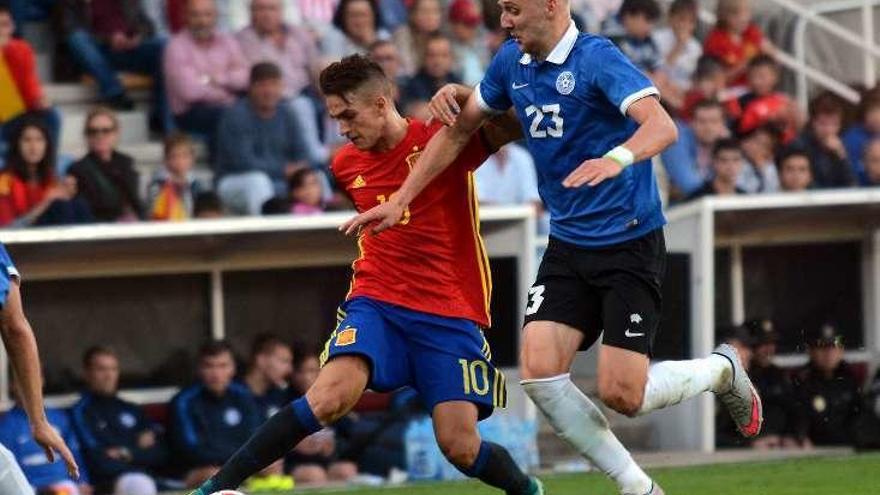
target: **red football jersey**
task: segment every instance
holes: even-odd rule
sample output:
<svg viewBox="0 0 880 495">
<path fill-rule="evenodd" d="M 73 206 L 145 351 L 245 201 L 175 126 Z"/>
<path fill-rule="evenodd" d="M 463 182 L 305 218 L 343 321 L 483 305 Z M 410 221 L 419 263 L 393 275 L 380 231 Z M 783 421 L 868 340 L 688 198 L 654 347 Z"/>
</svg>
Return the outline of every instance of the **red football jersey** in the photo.
<svg viewBox="0 0 880 495">
<path fill-rule="evenodd" d="M 485 327 L 490 326 L 489 303 L 492 286 L 487 255 L 479 233 L 480 226 L 474 172 L 491 154 L 477 132 L 456 160 L 412 201 L 401 223 L 375 236 L 367 227 L 358 239 L 360 255 L 353 263 L 353 275 L 348 299 L 363 296 L 414 310 L 446 317 L 465 318 Z M 407 135 L 394 149 L 380 153 L 360 150 L 350 144 L 343 147 L 333 161 L 331 168 L 336 180 L 352 198 L 358 211 L 363 212 L 385 201 L 400 188 L 428 142 L 443 127 L 439 122 L 432 125 L 410 119 Z"/>
</svg>

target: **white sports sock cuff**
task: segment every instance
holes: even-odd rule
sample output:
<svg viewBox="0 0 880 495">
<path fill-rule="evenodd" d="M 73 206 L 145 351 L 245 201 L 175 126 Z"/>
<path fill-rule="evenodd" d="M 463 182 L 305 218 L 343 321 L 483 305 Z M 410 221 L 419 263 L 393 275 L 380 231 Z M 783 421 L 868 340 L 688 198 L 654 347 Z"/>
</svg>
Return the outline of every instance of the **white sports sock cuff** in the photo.
<svg viewBox="0 0 880 495">
<path fill-rule="evenodd" d="M 524 385 L 540 383 L 549 383 L 559 381 L 570 380 L 570 373 L 564 373 L 566 374 L 558 375 L 553 377 L 543 378 L 529 379 L 525 379 L 520 381 L 520 385 Z"/>
</svg>

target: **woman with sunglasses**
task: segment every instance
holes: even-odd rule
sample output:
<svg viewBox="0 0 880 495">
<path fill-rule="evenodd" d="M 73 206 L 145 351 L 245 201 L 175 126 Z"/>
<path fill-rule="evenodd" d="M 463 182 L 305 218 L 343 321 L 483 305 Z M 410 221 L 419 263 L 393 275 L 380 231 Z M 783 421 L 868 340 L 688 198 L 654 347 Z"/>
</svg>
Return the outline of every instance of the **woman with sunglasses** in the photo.
<svg viewBox="0 0 880 495">
<path fill-rule="evenodd" d="M 144 208 L 138 193 L 139 176 L 134 167 L 132 157 L 115 150 L 119 137 L 119 127 L 118 120 L 112 110 L 103 107 L 99 107 L 92 110 L 87 116 L 84 130 L 88 146 L 88 153 L 81 159 L 72 165 L 68 172 L 78 180 L 80 196 L 85 199 L 98 222 L 128 222 L 137 221 L 144 218 Z"/>
<path fill-rule="evenodd" d="M 0 174 L 0 226 L 15 228 L 36 225 L 52 225 L 89 222 L 92 218 L 86 203 L 75 198 L 77 191 L 76 179 L 70 176 L 58 178 L 55 171 L 55 159 L 49 131 L 41 120 L 31 119 L 16 127 L 11 140 L 5 167 Z"/>
</svg>

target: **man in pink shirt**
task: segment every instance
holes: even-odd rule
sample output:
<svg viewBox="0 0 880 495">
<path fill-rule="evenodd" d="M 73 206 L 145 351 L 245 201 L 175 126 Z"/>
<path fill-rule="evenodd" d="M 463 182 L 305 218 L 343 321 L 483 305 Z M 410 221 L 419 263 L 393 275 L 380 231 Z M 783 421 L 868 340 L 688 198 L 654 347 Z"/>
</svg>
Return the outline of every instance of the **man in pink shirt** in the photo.
<svg viewBox="0 0 880 495">
<path fill-rule="evenodd" d="M 177 125 L 183 130 L 206 138 L 211 152 L 215 150 L 214 143 L 217 125 L 224 110 L 232 105 L 247 86 L 249 67 L 234 37 L 217 31 L 217 10 L 214 0 L 188 0 L 187 5 L 187 28 L 174 36 L 168 44 L 164 59 L 166 84 L 170 106 Z"/>
</svg>

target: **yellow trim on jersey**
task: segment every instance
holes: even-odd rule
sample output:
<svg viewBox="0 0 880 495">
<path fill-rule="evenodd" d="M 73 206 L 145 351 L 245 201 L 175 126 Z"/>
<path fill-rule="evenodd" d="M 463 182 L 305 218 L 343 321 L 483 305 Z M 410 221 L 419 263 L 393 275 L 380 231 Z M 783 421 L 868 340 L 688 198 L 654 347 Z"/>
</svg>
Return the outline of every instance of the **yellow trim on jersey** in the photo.
<svg viewBox="0 0 880 495">
<path fill-rule="evenodd" d="M 365 258 L 365 254 L 363 244 L 366 233 L 362 233 L 358 235 L 357 245 L 358 249 L 358 257 L 352 262 L 351 267 L 353 272 L 352 275 L 349 289 L 345 297 L 345 301 L 349 298 L 354 289 L 356 276 L 355 277 L 356 269 L 356 264 L 361 261 Z"/>
<path fill-rule="evenodd" d="M 482 286 L 484 297 L 484 309 L 487 319 L 491 323 L 490 305 L 492 290 L 492 282 L 491 273 L 489 269 L 489 261 L 482 238 L 480 234 L 480 228 L 479 205 L 476 193 L 475 185 L 474 172 L 468 172 L 468 194 L 472 228 L 475 242 Z"/>
</svg>

